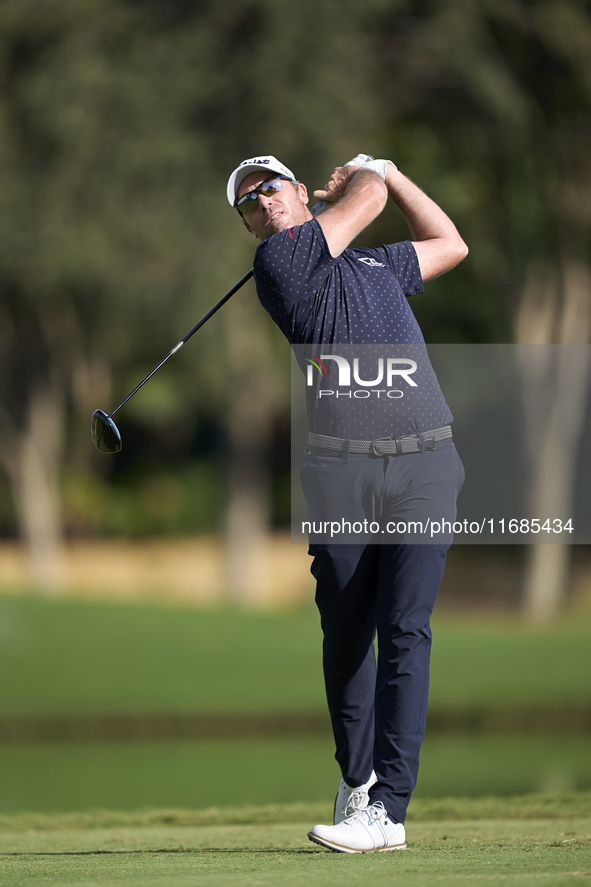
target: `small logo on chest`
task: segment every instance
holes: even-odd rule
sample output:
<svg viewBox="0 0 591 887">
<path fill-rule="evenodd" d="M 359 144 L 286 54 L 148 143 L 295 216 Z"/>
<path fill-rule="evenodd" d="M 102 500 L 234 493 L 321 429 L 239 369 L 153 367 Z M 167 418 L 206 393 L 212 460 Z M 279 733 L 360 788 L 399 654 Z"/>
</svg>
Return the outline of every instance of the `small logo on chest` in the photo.
<svg viewBox="0 0 591 887">
<path fill-rule="evenodd" d="M 385 267 L 384 264 L 378 261 L 372 257 L 364 257 L 359 259 L 359 261 L 364 263 L 369 267 Z"/>
</svg>

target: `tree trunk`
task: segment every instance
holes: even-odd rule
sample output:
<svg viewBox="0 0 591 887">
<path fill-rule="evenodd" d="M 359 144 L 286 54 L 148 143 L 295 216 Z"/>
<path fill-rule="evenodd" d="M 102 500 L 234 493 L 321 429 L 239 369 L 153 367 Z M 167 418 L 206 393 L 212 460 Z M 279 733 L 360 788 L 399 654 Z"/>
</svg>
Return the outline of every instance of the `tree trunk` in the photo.
<svg viewBox="0 0 591 887">
<path fill-rule="evenodd" d="M 549 622 L 562 606 L 569 581 L 571 548 L 567 545 L 555 544 L 528 546 L 523 593 L 523 612 L 528 620 L 535 623 Z"/>
<path fill-rule="evenodd" d="M 227 427 L 228 435 L 228 500 L 226 516 L 226 548 L 229 598 L 243 604 L 261 604 L 267 600 L 270 591 L 269 554 L 268 544 L 271 507 L 271 480 L 268 460 L 275 397 L 277 386 L 271 359 L 267 346 L 267 332 L 262 319 L 258 315 L 260 309 L 251 298 L 236 301 L 227 315 L 227 325 L 230 348 L 232 375 L 230 386 Z"/>
<path fill-rule="evenodd" d="M 528 463 L 530 467 L 527 503 L 529 516 L 545 520 L 572 518 L 573 499 L 577 458 L 588 402 L 591 364 L 588 345 L 590 329 L 591 282 L 589 266 L 568 255 L 563 258 L 560 281 L 550 267 L 541 263 L 533 267 L 518 316 L 517 329 L 519 343 L 535 343 L 520 352 L 524 423 Z M 568 590 L 570 547 L 558 544 L 530 546 L 524 582 L 523 607 L 526 616 L 535 621 L 550 620 L 563 605 Z"/>
<path fill-rule="evenodd" d="M 29 400 L 24 430 L 17 430 L 7 416 L 2 417 L 4 428 L 2 436 L 2 463 L 6 471 L 19 527 L 19 534 L 26 550 L 32 583 L 46 591 L 57 592 L 64 577 L 64 553 L 59 488 L 59 471 L 64 413 L 62 397 L 48 386 L 40 386 L 35 389 Z"/>
<path fill-rule="evenodd" d="M 229 496 L 226 519 L 227 572 L 229 596 L 235 601 L 246 604 L 263 603 L 269 594 L 268 548 L 270 483 L 266 467 L 263 463 L 268 438 L 265 426 L 254 417 L 236 407 L 231 424 L 233 428 L 230 433 Z"/>
</svg>

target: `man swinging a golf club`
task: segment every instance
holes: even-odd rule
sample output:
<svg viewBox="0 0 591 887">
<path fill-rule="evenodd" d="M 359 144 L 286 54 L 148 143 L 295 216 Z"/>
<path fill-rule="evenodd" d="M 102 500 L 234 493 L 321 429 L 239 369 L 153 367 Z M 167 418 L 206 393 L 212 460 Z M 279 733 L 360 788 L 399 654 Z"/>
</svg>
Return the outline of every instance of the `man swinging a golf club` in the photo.
<svg viewBox="0 0 591 887">
<path fill-rule="evenodd" d="M 360 155 L 353 163 L 335 169 L 326 185 L 313 195 L 328 206 L 316 219 L 308 208 L 308 192 L 287 167 L 269 154 L 243 161 L 230 176 L 226 195 L 250 233 L 260 240 L 253 265 L 258 298 L 292 344 L 407 343 L 425 345 L 407 298 L 423 291 L 423 281 L 448 272 L 466 256 L 468 249 L 448 216 L 391 162 Z M 336 799 L 333 825 L 316 825 L 308 834 L 310 840 L 337 851 L 352 853 L 400 849 L 405 846 L 404 816 L 416 781 L 426 713 L 431 636 L 429 623 L 451 538 L 432 544 L 339 544 L 311 539 L 312 573 L 317 581 L 316 599 L 323 629 L 323 666 L 328 703 L 342 777 Z M 428 398 L 414 401 L 412 415 L 396 415 L 396 403 L 389 402 L 391 424 L 382 437 L 367 441 L 318 435 L 308 438 L 303 475 L 312 473 L 311 485 L 334 473 L 362 498 L 369 487 L 395 513 L 401 489 L 407 501 L 430 502 L 454 520 L 456 498 L 463 481 L 463 469 L 451 438 L 451 414 L 435 379 Z M 373 249 L 350 250 L 350 242 L 383 211 L 389 196 L 406 216 L 414 240 Z M 377 664 L 374 648 L 376 631 L 379 651 Z"/>
</svg>

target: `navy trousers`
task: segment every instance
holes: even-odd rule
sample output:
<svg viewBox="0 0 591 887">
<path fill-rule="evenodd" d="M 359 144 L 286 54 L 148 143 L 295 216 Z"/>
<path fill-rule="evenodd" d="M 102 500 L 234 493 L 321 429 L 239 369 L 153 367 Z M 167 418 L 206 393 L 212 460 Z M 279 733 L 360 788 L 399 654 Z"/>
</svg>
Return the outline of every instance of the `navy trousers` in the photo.
<svg viewBox="0 0 591 887">
<path fill-rule="evenodd" d="M 428 694 L 431 641 L 430 618 L 444 569 L 449 539 L 437 544 L 353 544 L 311 543 L 310 552 L 314 559 L 311 570 L 317 582 L 316 600 L 323 630 L 323 665 L 327 699 L 336 745 L 336 757 L 347 785 L 356 786 L 366 783 L 374 769 L 378 780 L 370 792 L 371 803 L 382 801 L 391 819 L 404 823 L 407 807 L 417 779 L 420 749 L 424 733 Z M 429 453 L 387 458 L 398 461 L 390 471 L 376 471 L 376 477 L 393 473 L 398 482 L 390 481 L 381 491 L 381 513 L 397 517 L 407 509 L 414 485 L 417 500 L 445 505 L 445 516 L 454 521 L 456 498 L 463 481 L 463 469 L 451 442 L 445 441 L 442 449 L 446 451 L 446 471 L 438 458 L 429 459 Z M 403 510 L 399 512 L 396 494 L 389 496 L 387 487 L 404 490 Z M 346 471 L 367 471 L 358 458 Z M 424 473 L 429 461 L 434 469 L 429 484 Z M 373 642 L 377 634 L 378 647 L 377 661 Z M 442 494 L 442 475 L 448 492 Z M 405 474 L 406 481 L 400 484 L 400 474 Z M 416 486 L 409 478 L 416 476 Z"/>
<path fill-rule="evenodd" d="M 316 601 L 320 612 L 323 632 L 323 665 L 327 697 L 336 745 L 336 757 L 346 783 L 352 787 L 364 784 L 374 769 L 379 780 L 370 792 L 371 802 L 382 801 L 390 817 L 397 822 L 404 822 L 409 801 L 417 779 L 420 746 L 423 738 L 428 694 L 431 640 L 430 617 L 443 573 L 448 545 L 314 545 L 312 572 L 317 581 Z M 378 641 L 377 664 L 374 648 L 376 630 Z"/>
</svg>

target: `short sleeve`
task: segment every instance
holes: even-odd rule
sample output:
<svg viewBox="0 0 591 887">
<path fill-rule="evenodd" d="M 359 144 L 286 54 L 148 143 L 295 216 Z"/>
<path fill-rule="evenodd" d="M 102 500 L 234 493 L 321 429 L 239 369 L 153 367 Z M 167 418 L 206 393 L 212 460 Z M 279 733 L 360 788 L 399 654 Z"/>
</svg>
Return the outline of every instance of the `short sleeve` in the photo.
<svg viewBox="0 0 591 887">
<path fill-rule="evenodd" d="M 417 253 L 411 241 L 405 241 L 380 247 L 377 251 L 385 260 L 397 278 L 403 292 L 407 297 L 422 293 L 424 288 Z"/>
</svg>

